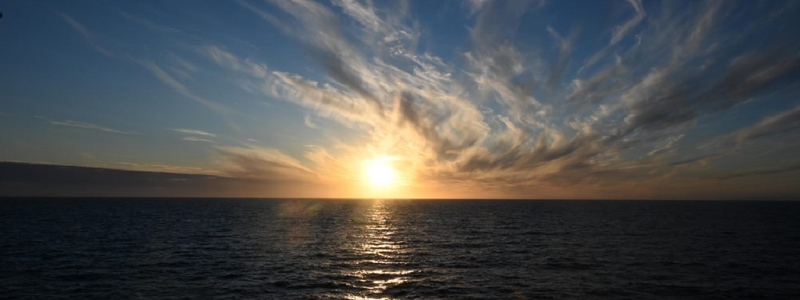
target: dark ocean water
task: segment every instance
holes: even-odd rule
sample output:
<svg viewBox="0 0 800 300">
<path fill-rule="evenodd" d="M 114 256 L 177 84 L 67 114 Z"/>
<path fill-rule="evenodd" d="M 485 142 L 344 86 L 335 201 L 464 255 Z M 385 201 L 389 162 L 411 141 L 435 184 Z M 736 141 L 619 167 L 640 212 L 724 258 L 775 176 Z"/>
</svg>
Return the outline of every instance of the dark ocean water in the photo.
<svg viewBox="0 0 800 300">
<path fill-rule="evenodd" d="M 127 199 L 0 199 L 0 299 L 15 299 L 800 299 L 800 202 L 575 201 L 428 201 Z"/>
</svg>

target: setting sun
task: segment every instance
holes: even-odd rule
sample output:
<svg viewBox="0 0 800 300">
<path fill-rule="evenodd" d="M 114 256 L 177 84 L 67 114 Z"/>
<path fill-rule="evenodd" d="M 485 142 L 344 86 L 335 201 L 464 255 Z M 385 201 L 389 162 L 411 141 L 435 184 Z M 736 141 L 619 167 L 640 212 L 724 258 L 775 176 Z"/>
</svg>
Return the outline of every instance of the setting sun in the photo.
<svg viewBox="0 0 800 300">
<path fill-rule="evenodd" d="M 597 1 L 509 0 L 208 0 L 0 1 L 0 257 L 0 299 L 91 299 L 113 294 L 114 298 L 423 299 L 650 298 L 800 299 L 800 237 L 800 29 L 800 0 L 615 0 Z"/>
<path fill-rule="evenodd" d="M 368 163 L 366 171 L 366 177 L 370 184 L 377 187 L 389 187 L 394 185 L 395 181 L 395 173 L 394 168 L 383 159 L 377 159 Z"/>
</svg>

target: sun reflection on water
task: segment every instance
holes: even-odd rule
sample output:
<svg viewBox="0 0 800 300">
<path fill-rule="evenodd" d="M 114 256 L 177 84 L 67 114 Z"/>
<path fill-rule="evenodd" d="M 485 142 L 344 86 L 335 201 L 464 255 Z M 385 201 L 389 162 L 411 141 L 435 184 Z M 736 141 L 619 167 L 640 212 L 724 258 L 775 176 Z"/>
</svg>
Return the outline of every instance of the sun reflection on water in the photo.
<svg viewBox="0 0 800 300">
<path fill-rule="evenodd" d="M 345 298 L 350 299 L 393 299 L 383 294 L 390 288 L 407 283 L 411 280 L 410 275 L 419 271 L 412 269 L 408 269 L 408 263 L 406 259 L 411 253 L 402 240 L 396 237 L 398 230 L 392 221 L 392 217 L 387 201 L 375 200 L 365 212 L 366 216 L 362 229 L 361 239 L 352 250 L 358 259 L 355 265 L 355 270 L 349 271 L 344 275 L 356 278 L 360 289 L 364 290 L 364 293 L 350 295 Z"/>
</svg>

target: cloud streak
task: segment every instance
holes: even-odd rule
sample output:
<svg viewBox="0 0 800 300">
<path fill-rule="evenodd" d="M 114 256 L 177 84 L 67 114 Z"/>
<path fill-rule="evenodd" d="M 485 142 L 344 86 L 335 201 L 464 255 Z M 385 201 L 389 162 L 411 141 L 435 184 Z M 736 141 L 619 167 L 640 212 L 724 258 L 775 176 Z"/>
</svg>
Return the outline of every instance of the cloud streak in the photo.
<svg viewBox="0 0 800 300">
<path fill-rule="evenodd" d="M 222 168 L 222 172 L 230 177 L 241 178 L 263 181 L 277 181 L 301 183 L 319 183 L 318 175 L 313 171 L 305 167 L 297 160 L 274 149 L 248 148 L 228 148 L 219 148 L 220 154 L 218 159 L 218 163 Z"/>
<path fill-rule="evenodd" d="M 760 138 L 772 136 L 800 129 L 800 107 L 795 107 L 793 109 L 768 117 L 757 123 L 747 128 L 740 130 L 735 134 L 737 141 L 741 143 Z"/>
<path fill-rule="evenodd" d="M 778 174 L 792 172 L 800 170 L 800 164 L 795 163 L 789 165 L 777 167 L 771 167 L 759 168 L 748 170 L 730 172 L 717 177 L 717 179 L 724 180 L 745 177 L 764 175 Z"/>
<path fill-rule="evenodd" d="M 218 135 L 195 129 L 191 129 L 173 128 L 174 129 L 170 129 L 170 130 L 181 133 L 187 134 L 204 136 L 211 137 L 215 137 Z"/>
<path fill-rule="evenodd" d="M 214 111 L 221 113 L 226 113 L 230 110 L 223 106 L 196 94 L 190 89 L 165 71 L 158 65 L 151 61 L 144 60 L 140 61 L 136 61 L 153 74 L 157 79 L 178 93 L 196 102 L 205 106 Z"/>
<path fill-rule="evenodd" d="M 159 32 L 170 33 L 182 33 L 181 30 L 173 27 L 161 25 L 155 23 L 147 19 L 135 16 L 120 10 L 120 14 L 126 19 L 139 24 L 151 30 Z"/>
<path fill-rule="evenodd" d="M 95 124 L 75 121 L 69 120 L 62 121 L 48 121 L 54 125 L 71 127 L 87 129 L 96 130 L 111 133 L 128 135 L 135 134 L 134 132 L 124 131 L 111 128 Z"/>
<path fill-rule="evenodd" d="M 185 137 L 181 139 L 185 141 L 200 142 L 204 142 L 213 143 L 213 141 L 208 139 L 201 138 L 195 137 Z"/>
<path fill-rule="evenodd" d="M 60 12 L 56 12 L 63 20 L 66 23 L 83 37 L 89 44 L 94 50 L 108 57 L 115 57 L 115 55 L 99 44 L 97 36 L 87 29 L 83 24 L 79 22 L 69 15 Z"/>
<path fill-rule="evenodd" d="M 622 25 L 615 28 L 614 33 L 608 45 L 612 45 L 616 44 L 624 38 L 626 34 L 643 20 L 645 19 L 646 13 L 643 8 L 641 0 L 627 0 L 633 7 L 635 11 L 635 16 L 631 19 Z"/>
</svg>

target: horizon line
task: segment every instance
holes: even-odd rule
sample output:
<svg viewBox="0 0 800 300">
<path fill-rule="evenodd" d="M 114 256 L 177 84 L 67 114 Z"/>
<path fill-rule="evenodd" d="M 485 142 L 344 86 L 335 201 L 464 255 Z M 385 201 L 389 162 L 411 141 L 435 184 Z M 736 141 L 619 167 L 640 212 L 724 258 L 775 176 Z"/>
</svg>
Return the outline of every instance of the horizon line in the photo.
<svg viewBox="0 0 800 300">
<path fill-rule="evenodd" d="M 780 198 L 776 199 L 768 198 L 760 198 L 749 199 L 743 198 L 691 199 L 671 199 L 649 198 L 636 199 L 632 198 L 599 198 L 595 199 L 577 198 L 386 198 L 352 197 L 347 198 L 335 197 L 201 197 L 165 196 L 4 196 L 0 195 L 0 199 L 21 198 L 31 199 L 32 198 L 45 199 L 49 198 L 62 199 L 97 199 L 101 198 L 122 199 L 193 199 L 216 200 L 314 200 L 333 201 L 337 200 L 358 201 L 373 201 L 377 200 L 384 201 L 424 201 L 428 200 L 435 201 L 536 201 L 679 201 L 683 202 L 696 201 L 717 202 L 721 201 L 744 202 L 752 201 L 763 202 L 789 202 L 800 201 L 800 198 Z"/>
</svg>

